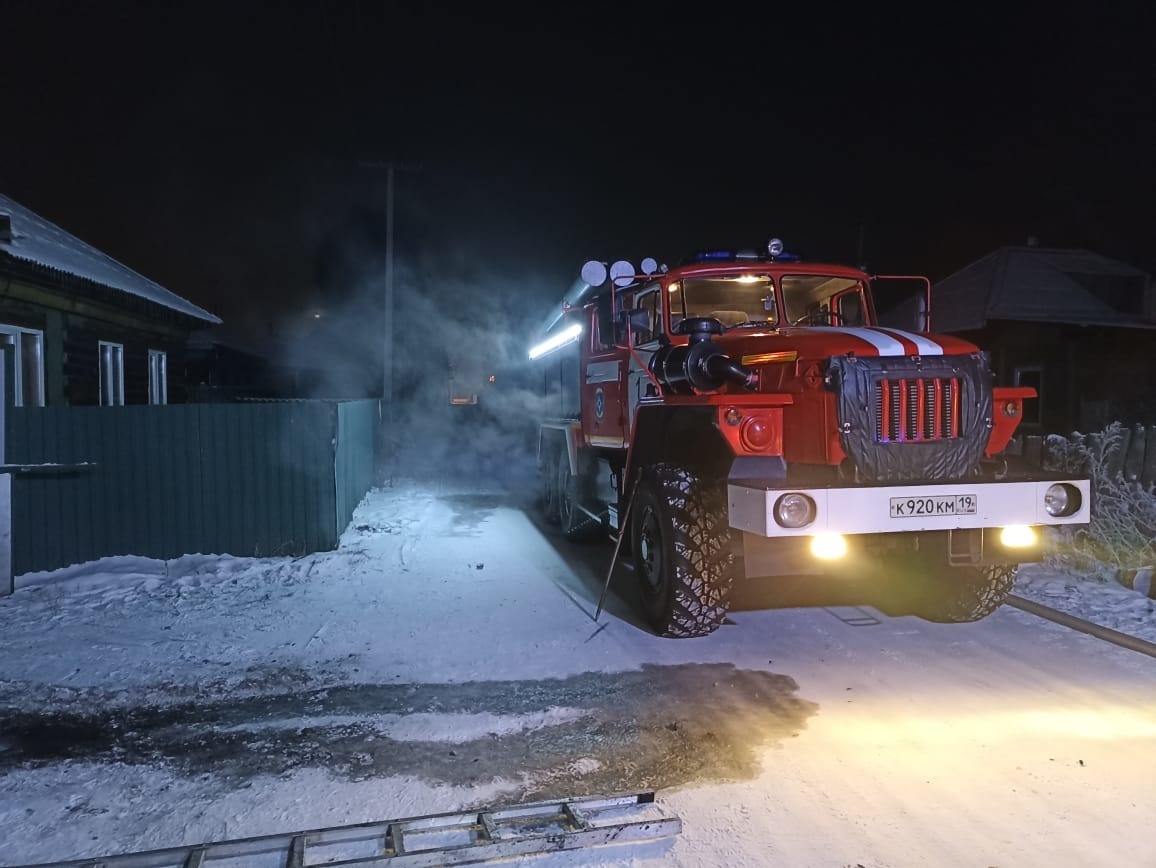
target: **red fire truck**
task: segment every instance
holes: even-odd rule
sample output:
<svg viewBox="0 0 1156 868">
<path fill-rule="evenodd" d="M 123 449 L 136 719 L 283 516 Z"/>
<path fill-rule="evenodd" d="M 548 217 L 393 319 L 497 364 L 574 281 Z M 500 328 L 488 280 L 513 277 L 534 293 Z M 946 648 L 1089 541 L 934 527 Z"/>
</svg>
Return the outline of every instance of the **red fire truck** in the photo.
<svg viewBox="0 0 1156 868">
<path fill-rule="evenodd" d="M 800 261 L 773 238 L 763 250 L 708 250 L 670 269 L 649 258 L 640 264 L 589 262 L 530 351 L 545 406 L 538 437 L 541 510 L 570 540 L 615 537 L 632 558 L 646 619 L 658 634 L 675 637 L 708 635 L 725 620 L 733 583 L 746 577 L 808 574 L 875 574 L 903 589 L 913 612 L 933 621 L 980 620 L 1000 606 L 1012 587 L 1018 564 L 1042 558 L 1044 526 L 1089 522 L 1089 480 L 1021 466 L 1004 454 L 1033 390 L 996 386 L 986 353 L 965 339 L 929 333 L 930 282 L 920 277 L 910 305 L 910 329 L 880 327 L 872 290 L 884 279 L 849 266 Z"/>
</svg>

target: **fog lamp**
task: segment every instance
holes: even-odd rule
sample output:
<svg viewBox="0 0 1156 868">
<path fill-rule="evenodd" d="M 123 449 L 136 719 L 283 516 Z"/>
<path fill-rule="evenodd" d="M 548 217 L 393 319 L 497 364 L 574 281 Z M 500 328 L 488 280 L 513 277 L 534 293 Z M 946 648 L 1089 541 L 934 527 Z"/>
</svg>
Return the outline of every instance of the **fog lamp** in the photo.
<svg viewBox="0 0 1156 868">
<path fill-rule="evenodd" d="M 778 497 L 773 510 L 774 518 L 779 525 L 786 528 L 801 528 L 815 520 L 816 508 L 814 501 L 806 495 L 801 493 L 788 493 Z"/>
<path fill-rule="evenodd" d="M 813 537 L 811 543 L 811 552 L 816 558 L 827 560 L 842 558 L 846 553 L 847 548 L 845 538 L 839 533 L 820 533 Z"/>
<path fill-rule="evenodd" d="M 1037 534 L 1033 528 L 1025 525 L 1013 525 L 1002 528 L 1000 532 L 1000 544 L 1008 548 L 1024 548 L 1034 546 L 1037 541 Z"/>
<path fill-rule="evenodd" d="M 1079 490 L 1074 486 L 1064 483 L 1056 483 L 1049 486 L 1045 493 L 1044 500 L 1045 509 L 1050 516 L 1057 517 L 1064 517 L 1072 515 L 1080 508 L 1081 498 Z"/>
</svg>

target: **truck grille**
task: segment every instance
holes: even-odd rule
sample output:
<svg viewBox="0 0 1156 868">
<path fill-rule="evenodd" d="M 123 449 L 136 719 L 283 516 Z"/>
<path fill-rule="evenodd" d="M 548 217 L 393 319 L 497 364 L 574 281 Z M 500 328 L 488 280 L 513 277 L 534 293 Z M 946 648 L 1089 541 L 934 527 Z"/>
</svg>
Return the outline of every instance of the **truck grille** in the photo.
<svg viewBox="0 0 1156 868">
<path fill-rule="evenodd" d="M 879 443 L 940 441 L 960 438 L 960 381 L 958 377 L 934 378 L 879 379 L 874 384 L 873 406 L 875 418 L 875 440 Z"/>
</svg>

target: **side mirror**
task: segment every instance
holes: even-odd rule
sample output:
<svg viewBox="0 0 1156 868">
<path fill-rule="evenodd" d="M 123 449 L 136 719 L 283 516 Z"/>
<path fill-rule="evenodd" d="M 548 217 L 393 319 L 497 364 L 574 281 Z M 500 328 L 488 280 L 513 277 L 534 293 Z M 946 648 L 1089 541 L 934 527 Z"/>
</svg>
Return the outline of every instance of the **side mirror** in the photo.
<svg viewBox="0 0 1156 868">
<path fill-rule="evenodd" d="M 644 308 L 635 308 L 617 312 L 618 343 L 625 344 L 628 329 L 636 336 L 635 343 L 643 343 L 651 339 L 651 324 L 649 311 Z"/>
<path fill-rule="evenodd" d="M 930 282 L 926 277 L 902 275 L 879 275 L 871 277 L 871 287 L 875 305 L 878 324 L 882 326 L 918 332 L 930 332 L 930 301 L 931 289 Z"/>
<path fill-rule="evenodd" d="M 636 308 L 618 313 L 623 328 L 629 327 L 632 331 L 650 331 L 651 325 L 649 311 L 642 308 Z"/>
</svg>

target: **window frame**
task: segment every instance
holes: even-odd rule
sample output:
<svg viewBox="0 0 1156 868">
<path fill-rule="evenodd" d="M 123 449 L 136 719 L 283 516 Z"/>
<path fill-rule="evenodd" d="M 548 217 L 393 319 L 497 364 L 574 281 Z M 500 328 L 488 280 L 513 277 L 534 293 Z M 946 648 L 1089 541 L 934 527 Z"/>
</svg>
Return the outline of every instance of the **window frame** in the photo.
<svg viewBox="0 0 1156 868">
<path fill-rule="evenodd" d="M 43 330 L 4 323 L 0 323 L 0 334 L 7 335 L 13 339 L 14 359 L 13 387 L 15 392 L 13 399 L 14 406 L 26 406 L 24 402 L 25 385 L 24 354 L 24 337 L 35 336 L 37 346 L 36 359 L 37 367 L 36 402 L 33 406 L 45 406 L 45 339 Z"/>
<path fill-rule="evenodd" d="M 853 294 L 858 297 L 862 327 L 870 322 L 867 283 L 862 279 L 836 274 L 819 274 L 788 272 L 778 276 L 777 282 L 783 305 L 781 322 L 786 326 L 805 322 L 812 318 L 828 318 L 831 325 L 840 326 L 845 324 L 829 316 L 828 312 L 834 310 L 836 314 L 841 314 L 841 306 L 845 298 Z M 805 295 L 789 285 L 795 280 L 806 281 L 819 280 L 823 281 L 807 288 Z M 819 291 L 830 281 L 844 281 L 852 285 L 833 288 L 828 291 Z M 797 308 L 801 300 L 805 304 L 802 313 Z"/>
<path fill-rule="evenodd" d="M 115 342 L 98 340 L 98 393 L 100 406 L 121 406 L 125 405 L 124 382 L 124 344 Z M 115 361 L 115 369 L 109 373 L 116 378 L 116 393 L 110 396 L 106 396 L 106 382 L 105 361 L 105 348 L 115 351 L 111 354 Z"/>
<path fill-rule="evenodd" d="M 167 351 L 149 348 L 148 353 L 148 401 L 150 405 L 168 405 L 167 378 Z M 159 398 L 154 392 L 154 384 L 159 382 L 160 392 Z M 154 364 L 159 361 L 159 371 L 154 372 Z"/>
</svg>

